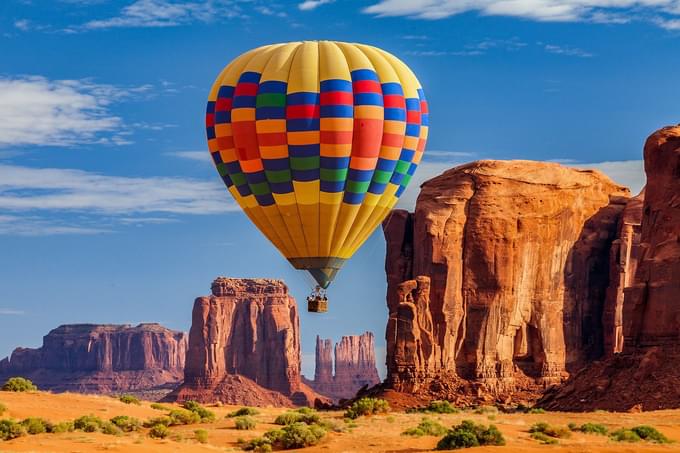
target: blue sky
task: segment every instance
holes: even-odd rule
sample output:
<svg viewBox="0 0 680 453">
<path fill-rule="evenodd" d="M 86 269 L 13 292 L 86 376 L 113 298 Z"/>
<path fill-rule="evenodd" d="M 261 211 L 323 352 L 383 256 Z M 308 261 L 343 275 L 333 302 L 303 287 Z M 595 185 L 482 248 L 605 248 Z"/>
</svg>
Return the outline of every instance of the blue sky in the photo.
<svg viewBox="0 0 680 453">
<path fill-rule="evenodd" d="M 193 298 L 208 293 L 211 280 L 218 275 L 284 278 L 299 302 L 308 294 L 309 280 L 292 268 L 236 208 L 207 158 L 202 116 L 207 92 L 219 70 L 238 54 L 262 44 L 298 40 L 327 39 L 372 43 L 397 55 L 415 70 L 429 98 L 431 129 L 425 159 L 400 206 L 413 207 L 418 183 L 456 164 L 481 158 L 555 160 L 571 165 L 597 167 L 636 192 L 644 182 L 640 152 L 646 136 L 658 127 L 680 122 L 680 0 L 397 0 L 349 1 L 309 0 L 302 2 L 125 0 L 3 0 L 0 9 L 0 358 L 17 346 L 39 346 L 43 335 L 58 324 L 75 322 L 134 323 L 153 320 L 173 328 L 188 330 Z M 379 358 L 384 355 L 385 296 L 384 241 L 379 230 L 344 268 L 329 291 L 331 311 L 323 316 L 301 312 L 303 372 L 313 374 L 314 338 L 319 333 L 332 339 L 369 330 L 376 333 Z"/>
</svg>

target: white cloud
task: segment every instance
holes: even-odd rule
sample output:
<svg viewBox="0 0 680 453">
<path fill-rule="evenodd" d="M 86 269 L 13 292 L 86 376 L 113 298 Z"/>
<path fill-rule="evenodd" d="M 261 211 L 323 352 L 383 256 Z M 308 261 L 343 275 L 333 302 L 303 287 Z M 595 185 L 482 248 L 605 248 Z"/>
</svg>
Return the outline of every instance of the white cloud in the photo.
<svg viewBox="0 0 680 453">
<path fill-rule="evenodd" d="M 0 146 L 21 145 L 65 146 L 86 143 L 103 143 L 124 144 L 129 143 L 120 130 L 123 124 L 122 119 L 109 111 L 109 105 L 125 99 L 143 95 L 151 90 L 151 85 L 127 88 L 116 87 L 112 85 L 96 84 L 88 80 L 63 80 L 51 81 L 43 77 L 35 76 L 10 78 L 0 78 Z"/>
<path fill-rule="evenodd" d="M 592 168 L 597 169 L 608 175 L 611 179 L 617 183 L 628 187 L 633 195 L 637 195 L 642 189 L 646 183 L 646 175 L 644 169 L 644 161 L 640 160 L 632 160 L 630 161 L 611 161 L 595 163 L 581 164 L 570 164 L 570 166 L 581 168 Z"/>
<path fill-rule="evenodd" d="M 303 11 L 313 10 L 322 5 L 331 3 L 335 0 L 307 0 L 299 4 L 298 3 L 298 8 Z"/>
<path fill-rule="evenodd" d="M 572 56 L 582 58 L 590 58 L 594 56 L 592 53 L 585 51 L 581 49 L 568 46 L 562 46 L 550 44 L 539 43 L 539 45 L 542 45 L 545 51 L 549 53 L 568 56 Z"/>
<path fill-rule="evenodd" d="M 21 310 L 2 308 L 0 308 L 0 315 L 24 315 L 26 311 Z"/>
<path fill-rule="evenodd" d="M 110 176 L 75 169 L 33 168 L 22 166 L 0 164 L 0 211 L 73 211 L 114 215 L 129 215 L 137 213 L 196 214 L 215 214 L 239 209 L 218 179 L 207 181 L 169 177 L 132 177 Z"/>
<path fill-rule="evenodd" d="M 517 17 L 540 21 L 558 21 L 562 22 L 581 21 L 624 23 L 633 18 L 655 15 L 661 15 L 661 19 L 654 21 L 661 25 L 668 24 L 671 28 L 676 25 L 672 23 L 680 13 L 680 0 L 382 0 L 363 9 L 365 13 L 381 16 L 405 16 L 423 19 L 440 19 L 468 12 L 475 11 L 483 15 Z"/>
<path fill-rule="evenodd" d="M 0 235 L 23 236 L 44 236 L 74 234 L 83 235 L 91 235 L 111 232 L 111 229 L 104 227 L 78 225 L 72 224 L 67 221 L 60 219 L 48 219 L 43 217 L 32 215 L 0 215 Z"/>
<path fill-rule="evenodd" d="M 212 162 L 212 160 L 209 152 L 207 151 L 177 151 L 165 153 L 167 154 L 179 158 L 197 161 L 206 162 Z"/>
<path fill-rule="evenodd" d="M 30 21 L 26 19 L 22 19 L 20 20 L 16 20 L 14 23 L 15 28 L 16 28 L 22 31 L 27 31 L 31 28 L 30 25 Z"/>
<path fill-rule="evenodd" d="M 102 29 L 126 27 L 169 27 L 181 25 L 196 21 L 203 22 L 209 22 L 216 13 L 213 1 L 195 2 L 174 2 L 163 0 L 138 0 L 122 8 L 119 15 L 108 18 L 90 21 L 81 26 L 82 29 Z M 223 17 L 232 17 L 237 15 L 235 9 L 222 8 L 219 13 Z"/>
<path fill-rule="evenodd" d="M 528 44 L 515 37 L 508 39 L 494 39 L 488 38 L 478 42 L 465 45 L 462 49 L 453 51 L 445 50 L 412 50 L 404 52 L 408 55 L 419 56 L 476 56 L 483 55 L 492 50 L 499 50 L 511 52 L 518 51 L 526 47 Z"/>
</svg>

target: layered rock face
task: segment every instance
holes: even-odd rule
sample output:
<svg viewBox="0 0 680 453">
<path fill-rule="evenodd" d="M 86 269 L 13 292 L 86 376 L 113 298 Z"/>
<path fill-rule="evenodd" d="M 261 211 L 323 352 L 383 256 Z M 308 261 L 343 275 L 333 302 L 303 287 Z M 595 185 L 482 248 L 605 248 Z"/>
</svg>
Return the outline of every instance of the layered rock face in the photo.
<svg viewBox="0 0 680 453">
<path fill-rule="evenodd" d="M 336 343 L 334 348 L 335 368 L 335 373 L 333 373 L 333 361 L 331 355 L 332 342 L 329 338 L 324 340 L 317 336 L 316 351 L 316 364 L 314 381 L 306 381 L 317 392 L 337 401 L 354 397 L 359 389 L 366 387 L 370 387 L 380 383 L 375 361 L 375 352 L 374 337 L 372 332 L 366 332 L 361 335 L 343 336 L 340 342 Z"/>
<path fill-rule="evenodd" d="M 47 334 L 43 339 L 43 346 L 37 349 L 17 348 L 10 357 L 0 361 L 0 378 L 18 375 L 30 378 L 42 389 L 56 391 L 71 391 L 91 393 L 141 392 L 176 385 L 182 378 L 187 345 L 186 333 L 169 330 L 157 324 L 141 324 L 137 326 L 121 325 L 76 324 L 60 326 Z"/>
<path fill-rule="evenodd" d="M 282 281 L 265 279 L 240 279 L 219 277 L 212 284 L 212 296 L 196 298 L 194 305 L 183 385 L 167 398 L 181 401 L 192 399 L 204 402 L 220 401 L 233 404 L 273 405 L 312 404 L 317 396 L 301 383 L 299 327 L 298 310 L 294 298 L 288 294 L 288 289 Z"/>
<path fill-rule="evenodd" d="M 624 285 L 623 312 L 623 352 L 603 361 L 591 364 L 573 377 L 564 386 L 551 390 L 539 403 L 546 408 L 565 410 L 591 410 L 596 409 L 619 410 L 649 410 L 680 407 L 680 389 L 677 385 L 680 375 L 677 365 L 680 359 L 680 126 L 663 128 L 650 136 L 645 145 L 644 153 L 647 184 L 645 189 L 637 256 L 637 263 L 632 262 L 630 273 L 635 273 L 631 285 Z"/>
<path fill-rule="evenodd" d="M 602 317 L 605 294 L 609 281 L 609 256 L 611 243 L 616 239 L 620 216 L 629 196 L 628 190 L 619 186 L 597 171 L 572 169 L 555 164 L 521 161 L 480 161 L 454 168 L 423 184 L 414 213 L 395 211 L 384 225 L 387 248 L 386 264 L 389 317 L 386 333 L 388 373 L 386 387 L 402 392 L 428 392 L 443 397 L 455 380 L 474 383 L 480 394 L 497 396 L 559 382 L 588 359 L 602 355 L 604 331 Z"/>
<path fill-rule="evenodd" d="M 619 222 L 617 239 L 613 241 L 610 252 L 610 261 L 609 265 L 610 279 L 606 294 L 603 313 L 604 341 L 604 350 L 606 357 L 622 351 L 624 342 L 623 325 L 623 308 L 625 291 L 632 286 L 640 253 L 640 240 L 644 195 L 644 191 L 637 196 L 629 200 L 624 209 Z"/>
</svg>

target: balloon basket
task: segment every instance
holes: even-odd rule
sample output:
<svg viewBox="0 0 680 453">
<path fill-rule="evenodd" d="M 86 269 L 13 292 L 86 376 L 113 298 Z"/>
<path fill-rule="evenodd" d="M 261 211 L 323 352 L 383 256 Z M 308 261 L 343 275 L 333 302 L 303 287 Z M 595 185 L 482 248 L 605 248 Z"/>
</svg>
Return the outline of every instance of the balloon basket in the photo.
<svg viewBox="0 0 680 453">
<path fill-rule="evenodd" d="M 313 298 L 315 299 L 308 299 L 308 312 L 319 313 L 324 313 L 328 311 L 328 301 L 323 299 L 319 299 Z"/>
<path fill-rule="evenodd" d="M 307 297 L 308 307 L 308 312 L 319 313 L 323 313 L 327 312 L 328 308 L 328 302 L 325 290 L 320 287 L 321 286 L 316 286 L 313 292 Z"/>
</svg>

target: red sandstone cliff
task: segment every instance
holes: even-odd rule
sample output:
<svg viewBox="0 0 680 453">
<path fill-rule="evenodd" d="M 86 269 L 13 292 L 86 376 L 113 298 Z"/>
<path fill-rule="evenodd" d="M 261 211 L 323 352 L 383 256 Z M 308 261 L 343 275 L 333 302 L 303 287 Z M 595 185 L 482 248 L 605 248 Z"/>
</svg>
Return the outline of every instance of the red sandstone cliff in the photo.
<svg viewBox="0 0 680 453">
<path fill-rule="evenodd" d="M 606 356 L 610 356 L 623 350 L 624 339 L 623 326 L 623 315 L 624 295 L 626 290 L 632 286 L 640 253 L 640 239 L 644 194 L 644 190 L 638 196 L 630 199 L 624 209 L 619 222 L 617 238 L 612 244 L 610 252 L 609 274 L 609 285 L 606 294 L 602 319 L 604 331 L 604 351 Z"/>
<path fill-rule="evenodd" d="M 515 392 L 527 390 L 538 396 L 545 386 L 559 382 L 587 361 L 603 353 L 602 313 L 605 293 L 608 285 L 610 244 L 616 239 L 619 218 L 630 194 L 598 171 L 573 169 L 554 164 L 523 161 L 480 161 L 454 168 L 423 184 L 414 214 L 396 210 L 384 225 L 387 246 L 386 269 L 388 284 L 387 367 L 386 388 L 433 397 L 460 398 L 462 393 L 507 399 Z"/>
<path fill-rule="evenodd" d="M 300 364 L 299 322 L 297 305 L 284 283 L 278 280 L 260 279 L 240 279 L 220 277 L 212 283 L 212 296 L 197 298 L 194 304 L 183 384 L 167 398 L 182 401 L 190 399 L 206 402 L 218 401 L 233 404 L 286 406 L 296 404 L 314 404 L 317 395 L 301 383 Z"/>
<path fill-rule="evenodd" d="M 141 324 L 135 327 L 127 325 L 109 325 L 77 324 L 60 326 L 47 334 L 43 339 L 43 346 L 37 349 L 17 348 L 10 357 L 0 361 L 0 380 L 18 375 L 30 378 L 42 389 L 60 392 L 65 391 L 92 393 L 147 392 L 162 388 L 174 387 L 182 378 L 187 344 L 186 333 L 169 330 L 157 324 Z"/>
<path fill-rule="evenodd" d="M 680 370 L 677 366 L 680 358 L 680 126 L 662 128 L 649 137 L 644 148 L 645 170 L 647 176 L 638 246 L 637 263 L 632 284 L 624 285 L 623 316 L 624 347 L 622 353 L 600 362 L 596 362 L 585 368 L 564 385 L 549 392 L 539 403 L 546 408 L 566 410 L 586 410 L 601 409 L 614 410 L 680 408 Z"/>
<path fill-rule="evenodd" d="M 334 350 L 335 364 L 335 371 L 333 375 L 333 361 L 331 357 L 331 339 L 322 340 L 317 335 L 316 352 L 316 364 L 314 381 L 306 381 L 315 391 L 337 401 L 354 397 L 359 389 L 366 387 L 372 387 L 380 382 L 375 361 L 375 352 L 374 337 L 371 331 L 361 335 L 343 336 L 340 342 L 336 343 Z"/>
</svg>

